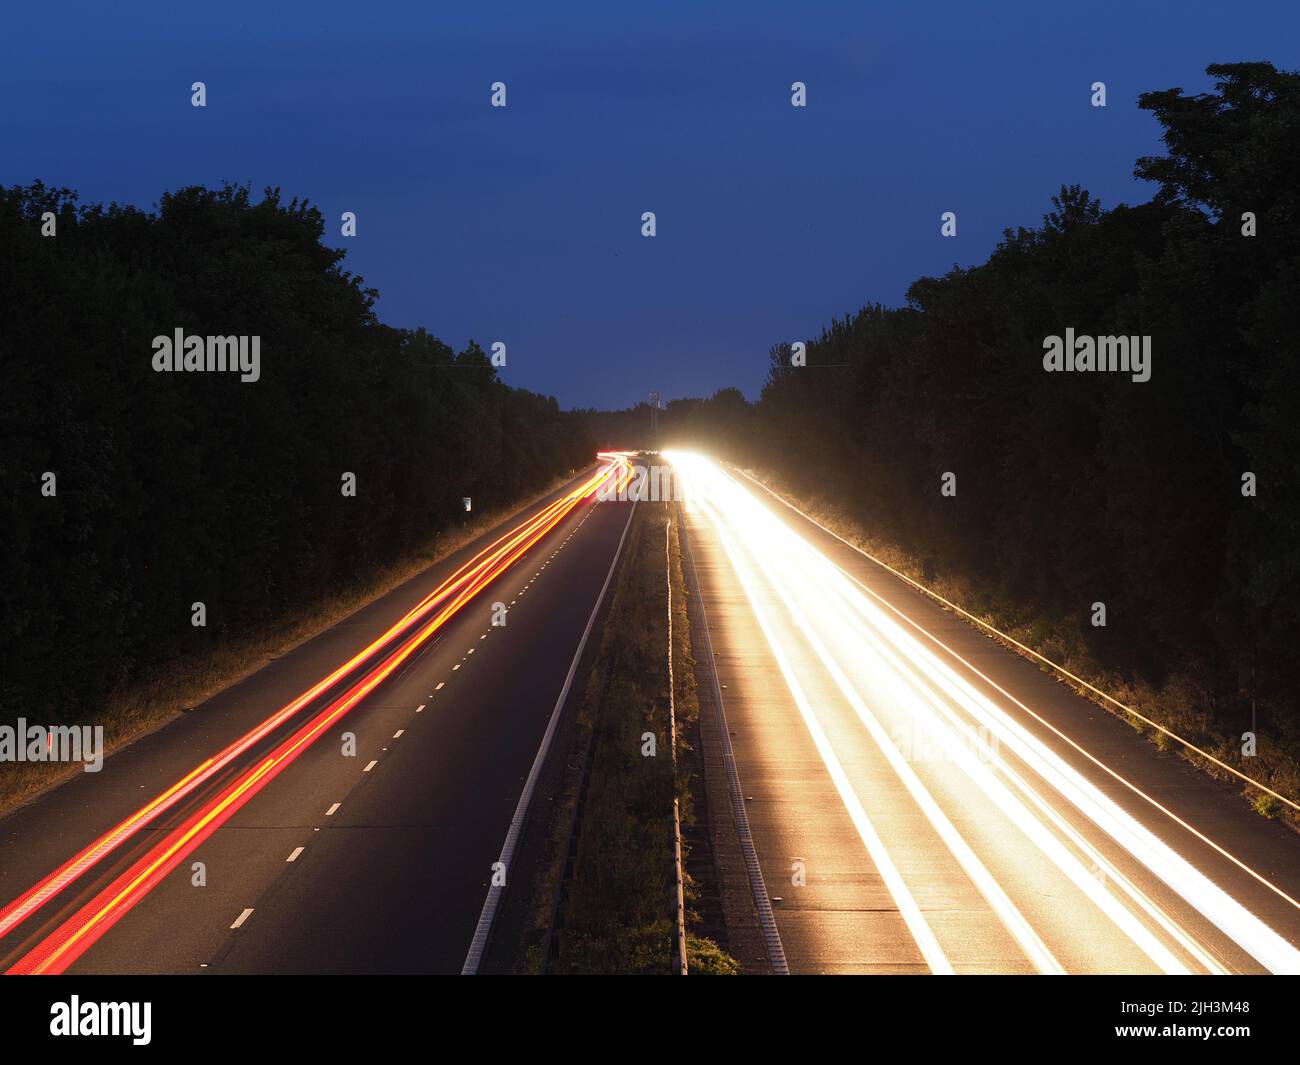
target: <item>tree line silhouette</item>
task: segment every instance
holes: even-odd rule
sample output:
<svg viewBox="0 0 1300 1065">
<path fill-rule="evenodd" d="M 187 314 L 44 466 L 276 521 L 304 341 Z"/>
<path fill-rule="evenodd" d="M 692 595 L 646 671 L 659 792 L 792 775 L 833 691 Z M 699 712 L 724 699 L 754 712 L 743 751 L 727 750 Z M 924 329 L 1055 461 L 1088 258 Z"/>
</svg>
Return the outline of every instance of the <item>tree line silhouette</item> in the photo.
<svg viewBox="0 0 1300 1065">
<path fill-rule="evenodd" d="M 807 347 L 806 366 L 792 366 L 789 346 L 776 346 L 761 397 L 752 406 L 735 389 L 667 405 L 658 442 L 648 439 L 646 409 L 592 417 L 598 440 L 693 446 L 771 471 L 802 495 L 833 501 L 876 539 L 904 547 L 926 574 L 960 577 L 981 609 L 1035 632 L 1041 644 L 1066 631 L 1103 670 L 1159 693 L 1177 680 L 1177 697 L 1212 734 L 1238 737 L 1257 718 L 1261 734 L 1300 750 L 1300 701 L 1293 686 L 1300 639 L 1300 247 L 1300 76 L 1262 62 L 1209 66 L 1215 90 L 1190 96 L 1179 89 L 1142 94 L 1138 105 L 1159 120 L 1167 153 L 1138 160 L 1134 173 L 1157 186 L 1152 202 L 1105 210 L 1080 186 L 1062 188 L 1040 228 L 1009 230 L 985 264 L 915 281 L 902 308 L 869 305 L 830 324 Z M 1094 335 L 1150 335 L 1152 380 L 1135 384 L 1127 374 L 1043 372 L 1043 342 L 1068 327 Z M 1093 603 L 1106 603 L 1107 626 L 1091 625 Z M 940 494 L 943 473 L 956 474 L 956 496 Z"/>
<path fill-rule="evenodd" d="M 315 207 L 270 189 L 256 202 L 244 186 L 194 187 L 163 195 L 154 212 L 123 206 L 79 206 L 75 192 L 37 185 L 0 189 L 0 522 L 5 550 L 0 551 L 0 719 L 75 720 L 158 668 L 237 636 L 273 627 L 323 598 L 358 585 L 465 520 L 462 497 L 470 496 L 475 512 L 508 504 L 594 457 L 592 436 L 580 416 L 560 411 L 555 399 L 506 386 L 477 344 L 458 353 L 425 331 L 386 327 L 374 316 L 375 291 L 340 266 L 345 253 L 322 244 L 323 218 Z M 261 336 L 261 380 L 248 384 L 232 373 L 157 373 L 152 366 L 152 339 L 179 328 L 191 335 Z M 191 625 L 195 602 L 206 604 L 206 628 Z M 356 475 L 355 497 L 342 493 L 346 473 Z"/>
</svg>

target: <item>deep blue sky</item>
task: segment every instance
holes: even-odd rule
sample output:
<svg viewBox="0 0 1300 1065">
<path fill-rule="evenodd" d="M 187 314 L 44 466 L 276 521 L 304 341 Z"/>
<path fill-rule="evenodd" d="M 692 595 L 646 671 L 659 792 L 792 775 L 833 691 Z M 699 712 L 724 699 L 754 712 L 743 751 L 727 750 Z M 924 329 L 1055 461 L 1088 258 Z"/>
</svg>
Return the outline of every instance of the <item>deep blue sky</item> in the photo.
<svg viewBox="0 0 1300 1065">
<path fill-rule="evenodd" d="M 1159 150 L 1157 124 L 1134 106 L 1140 91 L 1178 86 L 1203 91 L 1207 63 L 1258 58 L 1300 68 L 1300 3 L 756 3 L 512 3 L 84 3 L 8 6 L 0 49 L 0 181 L 75 187 L 84 200 L 154 205 L 161 190 L 229 179 L 308 198 L 326 213 L 328 240 L 348 247 L 347 266 L 380 291 L 379 316 L 393 325 L 424 325 L 452 345 L 507 341 L 507 382 L 555 395 L 563 405 L 628 406 L 656 387 L 668 398 L 737 385 L 753 398 L 762 384 L 770 344 L 814 335 L 832 318 L 874 300 L 897 305 L 913 278 L 983 261 L 1007 226 L 1038 224 L 1058 186 L 1079 181 L 1107 205 L 1148 200 L 1151 189 L 1130 176 L 1135 157 Z M 358 212 L 358 237 L 337 237 L 341 211 Z M 940 239 L 939 215 L 957 211 L 959 237 Z M 489 108 L 489 85 L 507 82 L 509 107 Z M 791 81 L 808 83 L 809 107 L 790 107 Z M 207 82 L 208 108 L 189 106 L 192 81 Z M 1106 81 L 1109 107 L 1089 106 L 1092 81 Z M 658 237 L 640 237 L 640 214 L 657 212 Z"/>
</svg>

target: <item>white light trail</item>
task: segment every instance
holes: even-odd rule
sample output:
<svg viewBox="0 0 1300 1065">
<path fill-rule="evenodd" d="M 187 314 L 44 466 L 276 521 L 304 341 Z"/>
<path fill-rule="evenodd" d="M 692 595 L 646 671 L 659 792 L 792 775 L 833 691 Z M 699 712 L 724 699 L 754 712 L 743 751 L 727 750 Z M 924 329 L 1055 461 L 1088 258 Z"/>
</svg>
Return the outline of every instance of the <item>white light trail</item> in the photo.
<svg viewBox="0 0 1300 1065">
<path fill-rule="evenodd" d="M 861 588 L 717 466 L 701 456 L 668 453 L 683 480 L 689 505 L 713 526 L 736 572 L 808 729 L 874 861 L 883 847 L 808 701 L 797 670 L 778 639 L 757 590 L 760 579 L 772 587 L 844 697 L 948 849 L 1039 972 L 1061 972 L 1061 966 L 962 837 L 892 741 L 869 700 L 849 676 L 870 663 L 870 683 L 910 714 L 913 724 L 935 740 L 980 792 L 1080 891 L 1163 972 L 1192 971 L 1176 949 L 1204 970 L 1222 972 L 1220 964 L 1063 817 L 1039 788 L 1045 784 L 1272 973 L 1300 973 L 1300 952 L 1107 796 L 1017 720 L 981 692 L 863 593 Z M 942 953 L 921 913 L 904 909 L 912 894 L 900 879 L 889 886 L 922 950 Z M 970 719 L 1033 776 L 1034 784 L 1001 753 L 978 759 L 960 737 Z M 1105 884 L 1088 870 L 1084 858 L 1105 875 Z M 1244 869 L 1245 865 L 1196 833 Z M 887 868 L 898 874 L 886 853 Z"/>
</svg>

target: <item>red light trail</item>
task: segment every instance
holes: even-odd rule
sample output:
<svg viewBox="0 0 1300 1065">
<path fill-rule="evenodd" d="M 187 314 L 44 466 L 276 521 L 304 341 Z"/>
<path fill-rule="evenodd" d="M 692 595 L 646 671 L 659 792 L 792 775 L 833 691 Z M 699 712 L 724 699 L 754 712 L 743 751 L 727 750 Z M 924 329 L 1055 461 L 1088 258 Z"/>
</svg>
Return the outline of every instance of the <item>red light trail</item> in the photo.
<svg viewBox="0 0 1300 1065">
<path fill-rule="evenodd" d="M 389 645 L 402 641 L 373 670 L 276 747 L 271 754 L 244 770 L 8 970 L 10 974 L 60 974 L 129 911 L 142 897 L 337 721 L 354 708 L 482 590 L 510 568 L 582 502 L 611 481 L 616 488 L 628 482 L 633 471 L 625 453 L 601 453 L 607 463 L 591 477 L 492 543 L 461 567 L 375 641 L 214 757 L 209 758 L 172 786 L 0 910 L 1 938 L 163 813 L 174 806 L 360 666 L 378 657 Z"/>
</svg>

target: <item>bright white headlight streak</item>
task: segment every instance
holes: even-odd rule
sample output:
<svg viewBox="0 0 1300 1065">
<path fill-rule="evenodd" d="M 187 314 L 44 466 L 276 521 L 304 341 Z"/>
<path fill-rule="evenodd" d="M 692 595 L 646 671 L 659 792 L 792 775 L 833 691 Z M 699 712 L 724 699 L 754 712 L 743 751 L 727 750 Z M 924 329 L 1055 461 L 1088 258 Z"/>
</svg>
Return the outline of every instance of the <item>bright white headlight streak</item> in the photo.
<svg viewBox="0 0 1300 1065">
<path fill-rule="evenodd" d="M 1064 969 L 944 813 L 883 727 L 870 710 L 820 638 L 781 580 L 773 572 L 767 571 L 766 575 L 791 613 L 797 627 L 801 630 L 875 742 L 937 833 L 1040 974 L 1063 975 Z M 944 741 L 952 738 L 950 733 L 944 733 Z M 969 757 L 969 751 L 961 751 Z"/>
<path fill-rule="evenodd" d="M 1125 788 L 1231 863 L 1295 909 L 1300 909 L 1300 901 L 1289 895 L 1274 883 L 1249 866 L 1212 839 L 1181 818 L 1171 810 L 1083 748 L 1068 736 L 1000 686 L 992 679 L 953 649 L 922 628 L 913 620 L 847 572 L 835 570 L 850 581 L 862 593 L 877 603 L 901 623 L 920 633 L 965 667 L 971 675 L 979 677 L 983 682 L 1073 748 L 1082 756 Z M 855 547 L 858 552 L 921 590 L 926 591 L 909 578 Z M 1222 763 L 1218 763 L 1245 781 L 1285 801 L 1290 801 Z M 1205 756 L 1212 762 L 1219 761 L 1185 740 L 1179 739 L 1187 748 Z M 1043 662 L 1059 670 L 1072 680 L 1086 684 L 1078 678 L 1039 656 Z M 932 592 L 928 592 L 943 604 L 961 613 L 965 613 L 958 607 Z M 813 524 L 820 524 L 787 501 L 781 501 Z M 853 547 L 849 542 L 823 526 L 819 526 L 826 532 L 848 546 Z M 1118 707 L 1142 717 L 1121 703 L 1111 700 Z M 754 482 L 776 498 L 781 499 L 760 483 Z M 1034 654 L 1029 648 L 1017 644 L 1020 648 Z M 1098 689 L 1092 688 L 1097 694 L 1106 695 Z M 997 633 L 1005 638 L 1005 634 Z"/>
<path fill-rule="evenodd" d="M 741 486 L 699 456 L 668 455 L 694 485 L 721 500 L 729 527 L 743 539 L 756 559 L 767 558 L 773 570 L 814 569 L 801 575 L 804 582 L 825 583 L 860 616 L 859 635 L 869 625 L 868 642 L 893 661 L 895 673 L 916 686 L 933 687 L 987 728 L 1042 779 L 1273 973 L 1300 971 L 1300 953 L 1105 796 L 1043 744 L 973 688 L 871 602 L 833 564 L 776 519 Z M 1078 885 L 1167 972 L 1186 968 L 1144 930 L 1135 928 L 1133 918 L 1107 891 L 1097 896 L 1095 881 Z M 1076 884 L 1080 865 L 1044 827 L 1000 784 L 1004 794 L 995 801 L 1051 855 Z M 1208 956 L 1116 872 L 1113 880 L 1207 968 L 1218 968 Z M 953 749 L 951 730 L 939 725 L 937 735 L 988 794 L 990 774 L 987 767 L 971 768 L 972 754 L 959 744 Z M 1038 807 L 1077 841 L 1079 837 L 1002 761 L 997 767 Z M 957 725 L 952 708 L 932 696 L 925 700 Z"/>
<path fill-rule="evenodd" d="M 903 661 L 882 648 L 877 652 L 864 625 L 826 602 L 823 606 L 829 620 L 834 619 L 859 638 L 856 657 L 876 663 L 881 667 L 872 671 L 875 681 L 893 692 L 900 704 L 908 706 L 914 721 L 942 746 L 949 761 L 959 768 L 1040 851 L 1165 973 L 1185 975 L 1191 971 L 1103 887 L 1093 873 L 1036 819 L 994 774 L 989 764 L 978 758 L 959 737 L 963 722 L 914 676 Z M 1129 890 L 1137 902 L 1209 970 L 1220 971 L 1213 959 L 1182 933 L 1150 903 Z M 1087 848 L 1090 857 L 1111 882 L 1127 884 L 1119 872 L 1095 849 Z M 998 769 L 1021 785 L 1021 790 L 1036 799 L 1034 794 L 994 751 L 986 755 Z M 948 728 L 933 712 L 937 709 L 951 724 Z M 1051 814 L 1050 807 L 1038 800 L 1039 809 Z M 1058 816 L 1050 815 L 1058 827 L 1064 824 Z"/>
<path fill-rule="evenodd" d="M 801 629 L 893 766 L 908 787 L 931 822 L 1005 926 L 1041 973 L 1062 974 L 1062 967 L 941 812 L 867 708 L 790 597 L 776 573 L 779 566 L 755 562 L 784 601 Z M 1127 910 L 1105 890 L 1104 886 L 1008 792 L 951 732 L 922 717 L 918 719 L 945 748 L 950 758 L 970 776 L 1047 857 L 1166 973 L 1186 974 L 1189 970 Z M 710 494 L 721 495 L 733 520 L 738 516 L 750 543 L 761 542 L 772 560 L 778 559 L 788 565 L 810 547 L 800 544 L 792 532 L 769 524 L 766 513 L 760 514 L 726 491 L 727 485 L 710 483 Z M 702 498 L 693 501 L 711 519 L 726 546 L 726 518 Z M 889 670 L 881 670 L 878 678 L 897 688 L 897 676 Z M 806 590 L 817 587 L 819 574 L 807 573 L 809 579 L 798 583 Z M 860 639 L 858 654 L 870 653 L 866 641 Z M 834 610 L 827 601 L 819 605 L 826 613 Z M 755 596 L 746 588 L 747 595 L 757 610 Z M 728 554 L 735 566 L 736 556 L 729 547 Z"/>
<path fill-rule="evenodd" d="M 910 675 L 919 674 L 985 727 L 1048 784 L 1272 973 L 1300 973 L 1300 952 L 1117 805 L 1012 718 L 970 686 L 928 650 L 860 595 L 828 561 L 824 568 L 827 579 L 840 582 L 846 597 L 864 617 L 876 616 L 881 623 L 878 629 L 911 663 Z"/>
<path fill-rule="evenodd" d="M 981 705 L 985 700 L 971 698 L 953 678 L 943 677 L 939 682 L 949 696 L 999 735 L 1002 742 L 1054 789 L 1272 973 L 1300 973 L 1300 952 L 1099 791 L 1036 739 L 992 704 Z M 942 668 L 937 661 L 930 664 Z"/>
<path fill-rule="evenodd" d="M 944 749 L 947 757 L 1038 847 L 1040 851 L 1165 973 L 1186 974 L 1190 970 L 1097 880 L 1091 871 L 1036 819 L 959 737 L 964 724 L 901 657 L 893 653 L 859 617 L 845 613 L 829 595 L 856 594 L 835 569 L 768 513 L 749 512 L 743 501 L 733 500 L 731 505 L 745 513 L 747 530 L 763 527 L 774 558 L 780 558 L 790 577 L 783 583 L 779 568 L 764 569 L 765 575 L 781 593 L 803 631 L 865 725 L 893 763 L 912 771 L 813 629 L 808 617 L 820 618 L 828 631 L 850 641 L 849 659 L 858 665 L 867 660 L 877 667 L 868 671 L 874 685 L 893 694 L 895 703 L 907 708 L 911 719 Z M 1081 848 L 1110 882 L 1115 883 L 1207 970 L 1221 973 L 1218 963 L 1127 881 L 1118 870 L 1076 833 L 996 755 L 991 760 L 1051 822 Z M 1027 926 L 1000 889 L 993 896 L 965 860 L 962 865 L 1032 961 L 1042 972 L 1061 972 L 1045 964 L 1044 957 L 1052 958 L 1035 935 L 1026 936 Z M 807 606 L 802 611 L 790 601 L 793 594 L 801 595 Z"/>
<path fill-rule="evenodd" d="M 1097 884 L 1089 872 L 1036 823 L 993 774 L 988 765 L 1000 772 L 1027 801 L 1105 875 L 1107 882 L 1119 888 L 1207 971 L 1217 974 L 1225 972 L 1219 964 L 1047 803 L 1000 755 L 995 747 L 985 750 L 986 763 L 975 757 L 957 735 L 968 725 L 889 648 L 864 642 L 859 650 L 883 667 L 873 672 L 878 681 L 896 691 L 905 685 L 911 707 L 921 712 L 915 718 L 944 748 L 950 760 L 959 765 L 969 778 L 1049 856 L 1055 864 L 1124 930 L 1164 972 L 1182 973 L 1188 970 L 1169 953 Z M 834 618 L 844 626 L 865 633 L 862 622 L 828 606 Z M 945 727 L 939 717 L 945 719 L 951 727 Z"/>
<path fill-rule="evenodd" d="M 808 730 L 847 811 L 900 914 L 912 935 L 928 967 L 937 975 L 951 975 L 954 971 L 915 900 L 911 894 L 852 787 L 801 686 L 773 630 L 754 588 L 748 569 L 738 557 L 722 525 L 716 526 L 721 540 Z"/>
</svg>

